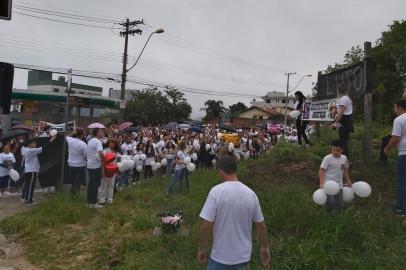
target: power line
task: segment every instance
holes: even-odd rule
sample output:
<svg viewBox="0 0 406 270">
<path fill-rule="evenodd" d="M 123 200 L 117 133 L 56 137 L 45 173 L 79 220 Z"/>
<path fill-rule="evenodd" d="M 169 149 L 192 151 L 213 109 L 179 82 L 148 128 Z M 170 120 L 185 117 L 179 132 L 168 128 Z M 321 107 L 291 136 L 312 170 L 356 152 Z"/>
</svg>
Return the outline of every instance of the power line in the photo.
<svg viewBox="0 0 406 270">
<path fill-rule="evenodd" d="M 107 29 L 112 29 L 109 27 L 101 26 L 86 24 L 79 23 L 62 20 L 49 18 L 44 17 L 35 15 L 32 15 L 16 11 L 13 11 L 13 13 L 29 17 L 31 17 L 44 20 L 52 21 L 56 22 L 69 24 L 74 25 L 90 27 L 94 28 Z"/>
<path fill-rule="evenodd" d="M 185 86 L 181 86 L 174 84 L 169 83 L 155 82 L 146 80 L 138 79 L 129 79 L 128 82 L 147 86 L 152 86 L 160 88 L 164 88 L 168 86 L 176 87 L 180 91 L 190 93 L 207 95 L 214 96 L 231 97 L 250 98 L 259 97 L 261 96 L 248 95 L 237 93 L 203 89 Z M 80 70 L 74 70 L 72 74 L 74 76 L 95 79 L 109 80 L 111 78 L 117 80 L 122 74 L 99 72 Z M 32 70 L 46 71 L 58 74 L 66 74 L 68 69 L 42 66 L 32 65 L 13 63 L 14 67 L 19 69 Z"/>
<path fill-rule="evenodd" d="M 100 18 L 85 16 L 68 13 L 61 12 L 45 9 L 34 8 L 32 7 L 21 5 L 16 4 L 14 9 L 21 10 L 27 12 L 37 13 L 67 18 L 72 19 L 80 20 L 89 21 L 100 23 L 107 23 L 109 24 L 117 22 L 113 20 L 108 20 Z"/>
<path fill-rule="evenodd" d="M 32 6 L 39 7 L 49 9 L 62 11 L 68 13 L 75 14 L 79 14 L 79 16 L 84 16 L 82 17 L 90 16 L 100 18 L 107 20 L 114 21 L 121 21 L 121 19 L 120 18 L 116 18 L 100 14 L 87 12 L 74 10 L 68 9 L 52 6 L 36 3 L 20 1 L 18 1 L 14 4 L 19 5 L 24 5 L 28 7 L 34 5 Z"/>
</svg>

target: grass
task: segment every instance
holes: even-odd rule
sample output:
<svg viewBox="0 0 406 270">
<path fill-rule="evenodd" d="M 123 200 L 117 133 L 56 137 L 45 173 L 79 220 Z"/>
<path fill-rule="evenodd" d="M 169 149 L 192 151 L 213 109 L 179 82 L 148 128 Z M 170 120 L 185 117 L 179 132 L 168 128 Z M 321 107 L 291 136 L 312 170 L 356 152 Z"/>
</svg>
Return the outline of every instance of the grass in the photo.
<svg viewBox="0 0 406 270">
<path fill-rule="evenodd" d="M 239 168 L 240 179 L 257 192 L 268 225 L 271 245 L 271 269 L 403 269 L 406 264 L 406 219 L 399 218 L 392 214 L 391 205 L 394 195 L 394 175 L 392 162 L 387 166 L 372 164 L 367 165 L 354 162 L 351 172 L 353 180 L 364 180 L 369 182 L 373 189 L 372 195 L 365 199 L 357 198 L 347 206 L 343 215 L 326 215 L 323 208 L 312 203 L 311 195 L 316 188 L 315 179 L 321 158 L 330 151 L 326 141 L 335 134 L 326 132 L 310 152 L 291 145 L 280 145 L 274 151 L 258 160 L 240 162 Z M 165 194 L 169 181 L 158 177 L 126 190 L 116 195 L 114 203 L 98 211 L 86 209 L 83 196 L 74 200 L 64 193 L 56 195 L 30 212 L 16 215 L 0 222 L 1 229 L 23 242 L 26 248 L 25 252 L 31 262 L 45 269 L 203 269 L 195 263 L 199 222 L 198 215 L 211 187 L 218 183 L 215 171 L 198 171 L 191 176 L 191 189 L 189 194 L 177 192 L 168 199 Z M 190 230 L 189 237 L 178 235 L 152 236 L 152 229 L 159 224 L 156 214 L 166 209 L 182 209 L 185 213 L 185 221 L 182 227 Z M 255 239 L 251 269 L 259 269 L 258 243 Z M 356 157 L 358 145 L 355 138 L 352 145 Z"/>
</svg>

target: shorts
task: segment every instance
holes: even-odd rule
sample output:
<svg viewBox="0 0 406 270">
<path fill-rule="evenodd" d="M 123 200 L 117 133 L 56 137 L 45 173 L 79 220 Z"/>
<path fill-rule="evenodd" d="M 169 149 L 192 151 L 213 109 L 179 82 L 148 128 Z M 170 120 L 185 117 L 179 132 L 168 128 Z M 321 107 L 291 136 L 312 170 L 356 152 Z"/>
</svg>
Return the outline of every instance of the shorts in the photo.
<svg viewBox="0 0 406 270">
<path fill-rule="evenodd" d="M 10 176 L 8 175 L 0 177 L 0 189 L 5 189 L 9 187 Z"/>
</svg>

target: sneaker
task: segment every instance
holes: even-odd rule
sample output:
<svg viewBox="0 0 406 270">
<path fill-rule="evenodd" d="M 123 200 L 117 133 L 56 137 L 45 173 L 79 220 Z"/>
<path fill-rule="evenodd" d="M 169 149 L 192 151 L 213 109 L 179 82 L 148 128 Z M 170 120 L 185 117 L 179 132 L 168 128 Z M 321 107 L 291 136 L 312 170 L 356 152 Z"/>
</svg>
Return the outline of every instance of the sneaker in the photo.
<svg viewBox="0 0 406 270">
<path fill-rule="evenodd" d="M 4 191 L 3 193 L 3 197 L 8 197 L 12 195 L 13 194 L 7 191 Z"/>
<path fill-rule="evenodd" d="M 102 205 L 106 203 L 106 201 L 104 200 L 99 200 L 99 204 Z"/>
<path fill-rule="evenodd" d="M 104 206 L 97 203 L 94 205 L 95 210 L 96 209 L 104 208 L 102 207 Z"/>
<path fill-rule="evenodd" d="M 107 200 L 106 203 L 108 204 L 112 204 L 113 202 L 113 200 Z"/>
<path fill-rule="evenodd" d="M 30 202 L 25 202 L 26 205 L 31 206 L 38 204 L 33 201 Z"/>
<path fill-rule="evenodd" d="M 406 213 L 405 214 L 405 210 L 399 209 L 394 209 L 394 213 L 401 217 L 404 217 Z"/>
</svg>

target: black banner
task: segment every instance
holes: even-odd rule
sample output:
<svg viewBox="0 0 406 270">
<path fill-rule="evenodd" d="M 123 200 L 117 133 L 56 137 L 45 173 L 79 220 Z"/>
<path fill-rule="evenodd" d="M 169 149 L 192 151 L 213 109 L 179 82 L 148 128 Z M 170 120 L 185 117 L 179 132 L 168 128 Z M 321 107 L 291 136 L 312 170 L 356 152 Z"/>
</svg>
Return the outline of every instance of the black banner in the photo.
<svg viewBox="0 0 406 270">
<path fill-rule="evenodd" d="M 357 96 L 363 94 L 365 91 L 366 84 L 365 75 L 365 66 L 364 62 L 360 63 L 343 69 L 319 76 L 317 86 L 317 100 L 331 99 L 337 97 L 337 84 L 341 82 L 347 87 L 348 92 L 350 96 Z"/>
</svg>

